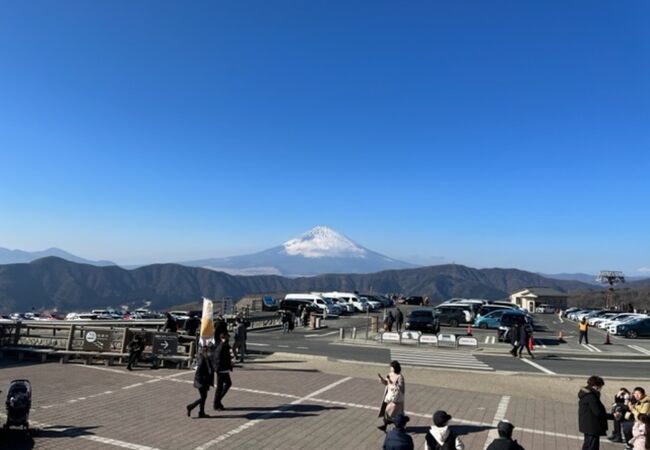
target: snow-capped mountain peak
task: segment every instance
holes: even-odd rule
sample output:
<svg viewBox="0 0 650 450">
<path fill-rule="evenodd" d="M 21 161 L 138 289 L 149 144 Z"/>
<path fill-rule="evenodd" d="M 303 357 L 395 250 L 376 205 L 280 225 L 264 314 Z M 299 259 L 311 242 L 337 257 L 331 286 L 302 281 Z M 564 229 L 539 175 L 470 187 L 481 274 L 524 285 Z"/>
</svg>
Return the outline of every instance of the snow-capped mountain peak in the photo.
<svg viewBox="0 0 650 450">
<path fill-rule="evenodd" d="M 317 226 L 297 238 L 289 240 L 283 244 L 283 250 L 287 255 L 298 256 L 302 256 L 308 258 L 333 257 L 348 257 L 365 258 L 367 254 L 367 250 L 358 245 L 348 238 L 334 230 L 325 226 Z"/>
</svg>

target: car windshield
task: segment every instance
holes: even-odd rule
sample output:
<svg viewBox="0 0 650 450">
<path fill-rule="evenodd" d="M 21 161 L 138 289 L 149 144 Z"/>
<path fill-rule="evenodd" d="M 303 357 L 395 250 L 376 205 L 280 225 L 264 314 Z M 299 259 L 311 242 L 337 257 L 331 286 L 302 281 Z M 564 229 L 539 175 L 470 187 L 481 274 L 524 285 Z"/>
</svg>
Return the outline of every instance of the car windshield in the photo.
<svg viewBox="0 0 650 450">
<path fill-rule="evenodd" d="M 333 304 L 332 300 L 328 298 L 325 298 L 323 299 L 325 303 L 329 305 L 333 305 Z"/>
</svg>

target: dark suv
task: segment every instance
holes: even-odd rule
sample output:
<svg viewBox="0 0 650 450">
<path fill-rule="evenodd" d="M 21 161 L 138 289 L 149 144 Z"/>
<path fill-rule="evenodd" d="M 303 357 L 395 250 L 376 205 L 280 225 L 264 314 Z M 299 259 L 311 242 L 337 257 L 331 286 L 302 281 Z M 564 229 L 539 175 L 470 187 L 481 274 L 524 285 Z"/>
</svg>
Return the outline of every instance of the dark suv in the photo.
<svg viewBox="0 0 650 450">
<path fill-rule="evenodd" d="M 424 297 L 420 296 L 411 296 L 404 299 L 403 303 L 409 305 L 419 305 L 423 306 L 425 303 Z"/>
<path fill-rule="evenodd" d="M 440 324 L 432 309 L 414 309 L 406 316 L 405 327 L 407 330 L 420 331 L 424 333 L 432 333 L 437 334 L 440 330 Z"/>
<path fill-rule="evenodd" d="M 451 306 L 439 306 L 433 309 L 434 313 L 437 317 L 440 325 L 455 327 L 459 325 L 468 323 L 467 316 L 464 308 L 457 307 Z"/>
</svg>

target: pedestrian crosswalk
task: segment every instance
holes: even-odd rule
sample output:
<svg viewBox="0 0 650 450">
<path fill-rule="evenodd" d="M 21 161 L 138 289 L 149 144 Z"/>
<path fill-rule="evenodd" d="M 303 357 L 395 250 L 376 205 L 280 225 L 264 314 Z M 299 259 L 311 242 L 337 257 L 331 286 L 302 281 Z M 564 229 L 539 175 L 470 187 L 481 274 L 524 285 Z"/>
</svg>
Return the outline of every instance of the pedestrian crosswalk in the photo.
<svg viewBox="0 0 650 450">
<path fill-rule="evenodd" d="M 599 353 L 603 351 L 591 344 L 580 344 L 581 346 L 585 348 L 591 352 L 595 352 Z"/>
<path fill-rule="evenodd" d="M 638 345 L 626 345 L 630 348 L 641 353 L 646 355 L 650 355 L 650 350 L 645 348 Z"/>
<path fill-rule="evenodd" d="M 457 351 L 412 350 L 410 349 L 391 349 L 391 360 L 398 360 L 401 364 L 423 366 L 445 368 L 456 368 L 489 371 L 494 370 L 493 368 L 479 360 L 474 356 L 461 350 Z"/>
</svg>

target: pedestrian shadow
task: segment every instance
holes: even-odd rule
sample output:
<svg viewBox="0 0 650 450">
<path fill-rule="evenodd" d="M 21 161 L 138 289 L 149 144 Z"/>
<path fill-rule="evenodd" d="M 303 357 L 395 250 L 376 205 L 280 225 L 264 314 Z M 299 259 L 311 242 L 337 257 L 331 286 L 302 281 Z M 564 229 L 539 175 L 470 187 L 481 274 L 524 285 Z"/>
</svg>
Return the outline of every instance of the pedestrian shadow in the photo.
<svg viewBox="0 0 650 450">
<path fill-rule="evenodd" d="M 484 425 L 452 425 L 451 428 L 460 436 L 467 435 L 473 433 L 477 433 L 495 428 L 490 426 Z M 424 426 L 410 427 L 406 426 L 406 431 L 412 434 L 426 434 L 430 430 L 430 426 Z"/>
<path fill-rule="evenodd" d="M 345 407 L 339 406 L 327 406 L 307 404 L 298 404 L 294 405 L 282 405 L 274 407 L 237 407 L 227 408 L 226 413 L 229 411 L 251 411 L 250 413 L 242 414 L 213 416 L 224 418 L 243 418 L 248 420 L 265 419 L 282 419 L 293 418 L 314 417 L 325 411 L 346 409 Z"/>
<path fill-rule="evenodd" d="M 307 361 L 303 360 L 274 360 L 270 361 L 266 360 L 261 360 L 251 359 L 247 361 L 243 364 L 265 364 L 284 363 L 282 364 L 289 363 L 304 363 Z M 240 365 L 242 364 L 237 362 L 236 365 Z M 246 366 L 241 366 L 244 367 Z"/>
<path fill-rule="evenodd" d="M 273 372 L 277 371 L 292 372 L 299 372 L 316 373 L 320 372 L 319 370 L 315 369 L 310 369 L 288 368 L 243 368 L 243 370 L 250 371 L 255 371 L 262 372 L 269 371 Z"/>
<path fill-rule="evenodd" d="M 32 428 L 28 430 L 24 430 L 17 428 L 4 429 L 0 430 L 0 442 L 3 448 L 15 450 L 29 450 L 36 447 L 34 439 L 73 438 L 88 435 L 95 435 L 91 430 L 98 428 L 94 426 L 86 427 L 76 427 L 64 425 L 50 425 L 52 426 Z"/>
</svg>

